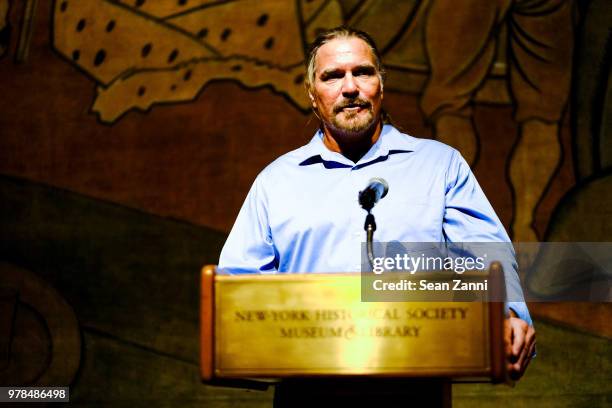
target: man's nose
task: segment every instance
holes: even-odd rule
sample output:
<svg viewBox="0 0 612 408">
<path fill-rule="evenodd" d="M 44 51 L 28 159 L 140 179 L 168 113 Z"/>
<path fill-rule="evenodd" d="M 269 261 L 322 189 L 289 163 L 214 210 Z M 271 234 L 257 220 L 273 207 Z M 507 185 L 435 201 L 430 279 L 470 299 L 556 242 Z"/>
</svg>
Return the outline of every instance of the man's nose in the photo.
<svg viewBox="0 0 612 408">
<path fill-rule="evenodd" d="M 342 89 L 342 93 L 344 97 L 355 97 L 359 94 L 359 90 L 355 81 L 354 77 L 349 73 L 344 78 Z"/>
</svg>

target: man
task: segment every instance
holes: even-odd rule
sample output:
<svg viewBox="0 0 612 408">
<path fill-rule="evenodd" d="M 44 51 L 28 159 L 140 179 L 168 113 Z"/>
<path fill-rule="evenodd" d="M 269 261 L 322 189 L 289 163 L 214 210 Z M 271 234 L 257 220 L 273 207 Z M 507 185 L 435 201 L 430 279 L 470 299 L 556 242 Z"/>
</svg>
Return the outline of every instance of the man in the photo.
<svg viewBox="0 0 612 408">
<path fill-rule="evenodd" d="M 382 100 L 384 71 L 374 41 L 365 33 L 340 26 L 322 34 L 312 43 L 307 62 L 307 89 L 315 114 L 321 119 L 321 128 L 309 144 L 282 156 L 261 172 L 254 182 L 221 254 L 219 268 L 229 273 L 340 272 L 361 270 L 361 245 L 365 212 L 357 205 L 357 196 L 372 177 L 381 177 L 388 181 L 389 193 L 374 209 L 378 223 L 377 240 L 384 242 L 509 242 L 508 237 L 466 163 L 456 150 L 435 141 L 414 138 L 401 133 L 391 125 L 383 124 Z M 521 377 L 535 348 L 534 331 L 524 302 L 509 302 L 508 367 L 514 378 Z M 505 278 L 509 292 L 521 292 L 516 270 L 509 270 Z"/>
</svg>

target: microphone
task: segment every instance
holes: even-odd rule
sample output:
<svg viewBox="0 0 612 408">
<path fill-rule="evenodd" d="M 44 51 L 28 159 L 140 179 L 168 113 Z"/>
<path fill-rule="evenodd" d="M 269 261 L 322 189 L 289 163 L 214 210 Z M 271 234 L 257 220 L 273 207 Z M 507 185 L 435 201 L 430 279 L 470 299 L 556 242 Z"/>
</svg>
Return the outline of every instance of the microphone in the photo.
<svg viewBox="0 0 612 408">
<path fill-rule="evenodd" d="M 364 225 L 364 229 L 366 232 L 366 247 L 368 260 L 373 271 L 374 265 L 373 235 L 376 228 L 376 224 L 374 216 L 371 211 L 375 204 L 381 199 L 385 197 L 389 190 L 388 183 L 382 178 L 375 177 L 370 180 L 366 188 L 359 192 L 358 198 L 359 202 L 363 209 L 367 211 L 367 214 Z"/>
<path fill-rule="evenodd" d="M 384 179 L 377 177 L 370 179 L 367 187 L 363 190 L 359 192 L 358 198 L 359 202 L 363 209 L 369 212 L 379 200 L 385 197 L 388 192 L 389 188 L 388 183 Z"/>
</svg>

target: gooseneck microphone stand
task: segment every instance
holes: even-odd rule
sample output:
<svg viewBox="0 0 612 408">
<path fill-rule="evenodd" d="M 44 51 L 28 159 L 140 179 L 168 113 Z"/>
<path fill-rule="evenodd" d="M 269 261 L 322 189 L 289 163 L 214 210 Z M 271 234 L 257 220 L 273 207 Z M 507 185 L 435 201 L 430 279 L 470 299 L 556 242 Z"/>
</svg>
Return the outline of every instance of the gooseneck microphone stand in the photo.
<svg viewBox="0 0 612 408">
<path fill-rule="evenodd" d="M 367 213 L 364 225 L 364 229 L 366 232 L 366 244 L 368 260 L 372 270 L 374 267 L 373 238 L 373 237 L 376 226 L 375 218 L 371 211 L 374 206 L 376 199 L 376 195 L 370 190 L 367 189 L 359 193 L 359 203 Z"/>
<path fill-rule="evenodd" d="M 373 239 L 374 232 L 376 229 L 376 224 L 374 216 L 371 211 L 375 204 L 387 194 L 389 187 L 387 183 L 383 178 L 375 177 L 370 180 L 366 188 L 358 193 L 358 200 L 363 209 L 367 211 L 367 215 L 365 220 L 364 229 L 366 232 L 366 239 L 367 255 L 371 270 L 375 269 L 374 268 Z"/>
</svg>

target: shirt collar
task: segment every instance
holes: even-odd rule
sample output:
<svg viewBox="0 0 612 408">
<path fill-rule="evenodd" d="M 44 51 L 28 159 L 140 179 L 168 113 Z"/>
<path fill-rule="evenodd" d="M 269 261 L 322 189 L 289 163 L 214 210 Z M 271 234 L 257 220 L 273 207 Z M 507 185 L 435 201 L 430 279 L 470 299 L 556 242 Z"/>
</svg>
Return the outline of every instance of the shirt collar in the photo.
<svg viewBox="0 0 612 408">
<path fill-rule="evenodd" d="M 411 136 L 400 133 L 396 128 L 391 125 L 384 125 L 380 136 L 376 142 L 358 162 L 354 163 L 339 153 L 329 150 L 324 144 L 322 131 L 319 129 L 309 143 L 305 146 L 299 159 L 302 166 L 318 163 L 322 163 L 327 168 L 354 167 L 363 167 L 369 164 L 387 159 L 390 154 L 405 153 L 415 151 L 417 140 Z"/>
</svg>

